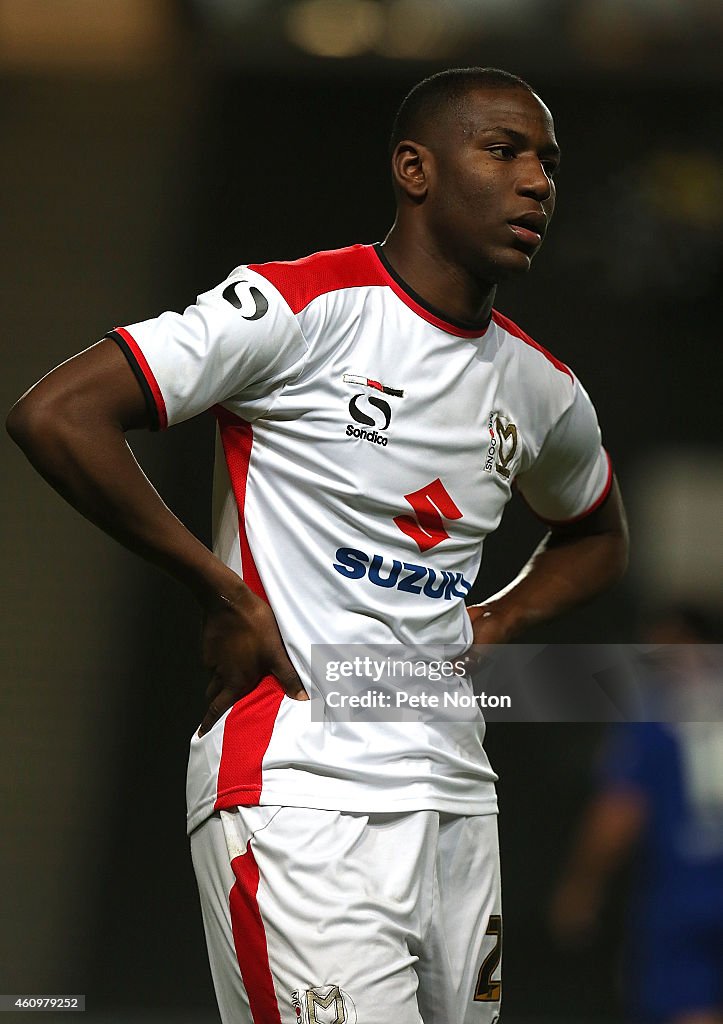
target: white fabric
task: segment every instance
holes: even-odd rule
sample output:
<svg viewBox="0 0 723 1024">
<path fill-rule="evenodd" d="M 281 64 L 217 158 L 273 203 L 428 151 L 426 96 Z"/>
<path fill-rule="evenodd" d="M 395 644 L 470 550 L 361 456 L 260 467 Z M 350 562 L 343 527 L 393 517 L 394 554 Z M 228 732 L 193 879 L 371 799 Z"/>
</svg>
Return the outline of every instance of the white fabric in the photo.
<svg viewBox="0 0 723 1024">
<path fill-rule="evenodd" d="M 169 426 L 189 419 L 232 396 L 236 396 L 236 408 L 243 408 L 243 415 L 254 418 L 271 402 L 274 392 L 300 368 L 307 350 L 303 336 L 285 303 L 276 300 L 261 319 L 248 320 L 244 314 L 253 314 L 254 304 L 250 288 L 260 286 L 268 296 L 268 283 L 246 268 L 238 268 L 220 285 L 198 296 L 196 303 L 186 308 L 183 314 L 168 311 L 155 318 L 130 325 L 127 329 L 142 350 L 161 388 L 166 407 Z M 222 293 L 234 285 L 234 294 L 251 306 L 238 309 Z"/>
<path fill-rule="evenodd" d="M 282 1024 L 325 1024 L 326 1020 L 347 1024 L 494 1024 L 499 1014 L 500 1002 L 475 1000 L 482 963 L 499 948 L 494 930 L 501 911 L 497 822 L 494 814 L 462 818 L 426 811 L 403 814 L 362 815 L 300 808 L 243 807 L 213 815 L 191 834 L 192 857 L 198 881 L 212 973 L 223 1024 L 254 1024 L 231 930 L 229 895 L 241 870 L 238 858 L 252 856 L 258 866 L 257 902 L 263 925 L 273 986 Z M 312 1000 L 314 1019 L 310 1021 L 306 991 L 316 989 L 323 998 L 336 985 L 340 990 L 341 1017 Z M 489 982 L 500 981 L 500 965 L 489 971 Z M 239 955 L 246 955 L 242 937 Z"/>
<path fill-rule="evenodd" d="M 473 636 L 464 600 L 479 571 L 485 537 L 497 528 L 516 479 L 527 500 L 540 515 L 560 520 L 582 515 L 604 492 L 608 471 L 594 409 L 575 377 L 498 318 L 473 338 L 431 320 L 394 287 L 369 246 L 310 257 L 291 269 L 288 286 L 268 269 L 240 267 L 183 314 L 169 314 L 128 328 L 151 368 L 165 400 L 170 424 L 215 404 L 252 424 L 253 442 L 244 493 L 244 525 L 251 554 L 294 665 L 309 692 L 325 692 L 325 680 L 310 677 L 311 649 L 314 644 L 440 644 L 466 648 Z M 219 799 L 217 782 L 229 715 L 202 738 L 192 737 L 188 779 L 188 830 L 219 806 L 253 802 L 365 811 L 432 809 L 463 815 L 495 812 L 494 775 L 483 749 L 484 723 L 480 713 L 473 724 L 364 723 L 354 726 L 310 721 L 310 705 L 283 698 L 263 760 L 261 795 L 228 785 Z M 236 572 L 247 573 L 240 551 L 238 506 L 224 461 L 218 463 L 215 492 L 215 551 Z M 396 521 L 420 522 L 408 496 L 439 484 L 458 512 L 439 516 L 439 497 L 430 502 L 447 537 L 425 550 Z M 369 283 L 319 286 L 320 294 L 299 300 L 298 281 L 304 285 L 362 258 L 370 261 Z"/>
<path fill-rule="evenodd" d="M 587 394 L 575 377 L 573 400 L 551 429 L 534 459 L 530 459 L 530 467 L 521 472 L 516 481 L 518 488 L 534 511 L 545 520 L 556 521 L 573 518 L 589 509 L 599 496 L 607 473 L 607 459 L 601 447 L 600 431 L 594 409 Z M 591 455 L 597 452 L 597 460 L 591 468 Z"/>
</svg>

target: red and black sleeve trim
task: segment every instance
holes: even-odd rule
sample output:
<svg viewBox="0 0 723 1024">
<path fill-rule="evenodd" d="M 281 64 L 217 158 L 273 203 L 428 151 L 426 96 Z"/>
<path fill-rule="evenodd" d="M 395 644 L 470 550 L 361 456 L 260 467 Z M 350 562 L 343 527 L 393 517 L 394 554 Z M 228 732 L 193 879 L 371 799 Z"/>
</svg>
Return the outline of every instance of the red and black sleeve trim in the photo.
<svg viewBox="0 0 723 1024">
<path fill-rule="evenodd" d="M 584 519 L 590 515 L 603 505 L 609 496 L 611 491 L 614 477 L 612 461 L 608 452 L 603 448 L 607 461 L 607 474 L 604 486 L 601 492 L 594 502 L 582 512 L 575 516 L 567 519 L 558 520 L 546 518 L 539 516 L 545 523 L 551 526 L 562 526 L 571 525 Z"/>
<path fill-rule="evenodd" d="M 143 393 L 150 418 L 150 429 L 155 431 L 166 429 L 167 425 L 167 417 L 165 403 L 157 382 L 144 356 L 137 344 L 128 331 L 122 328 L 117 328 L 104 335 L 118 344 L 134 373 Z"/>
<path fill-rule="evenodd" d="M 603 449 L 607 462 L 607 470 L 606 481 L 600 494 L 591 505 L 582 512 L 572 517 L 565 519 L 552 519 L 543 516 L 535 510 L 517 486 L 513 480 L 513 486 L 535 517 L 549 527 L 572 525 L 585 519 L 603 505 L 609 496 L 612 489 L 614 474 L 611 458 L 607 450 Z"/>
</svg>

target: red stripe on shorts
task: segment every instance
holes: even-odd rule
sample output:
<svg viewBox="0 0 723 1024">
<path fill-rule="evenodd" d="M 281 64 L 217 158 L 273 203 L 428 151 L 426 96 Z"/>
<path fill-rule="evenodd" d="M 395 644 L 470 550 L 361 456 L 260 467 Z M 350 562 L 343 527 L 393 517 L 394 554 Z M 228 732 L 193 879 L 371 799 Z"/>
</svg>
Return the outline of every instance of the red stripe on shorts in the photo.
<svg viewBox="0 0 723 1024">
<path fill-rule="evenodd" d="M 249 844 L 246 854 L 235 857 L 231 864 L 236 881 L 229 895 L 230 916 L 235 949 L 242 980 L 248 996 L 254 1024 L 281 1024 L 281 1017 L 271 974 L 265 930 L 257 900 L 259 880 L 259 870 Z"/>
</svg>

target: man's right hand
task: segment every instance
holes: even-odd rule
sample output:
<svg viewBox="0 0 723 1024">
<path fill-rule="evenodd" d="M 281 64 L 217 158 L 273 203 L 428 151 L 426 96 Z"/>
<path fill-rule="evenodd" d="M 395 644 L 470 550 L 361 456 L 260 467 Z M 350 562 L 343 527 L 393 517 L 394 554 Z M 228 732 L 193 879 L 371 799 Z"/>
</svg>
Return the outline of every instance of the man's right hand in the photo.
<svg viewBox="0 0 723 1024">
<path fill-rule="evenodd" d="M 273 674 L 290 698 L 297 700 L 309 700 L 308 695 L 286 652 L 273 612 L 267 603 L 256 595 L 239 579 L 232 596 L 216 600 L 205 611 L 202 643 L 203 663 L 212 674 L 206 693 L 209 705 L 198 732 L 199 737 L 203 736 L 234 703 L 252 691 L 266 675 Z"/>
</svg>

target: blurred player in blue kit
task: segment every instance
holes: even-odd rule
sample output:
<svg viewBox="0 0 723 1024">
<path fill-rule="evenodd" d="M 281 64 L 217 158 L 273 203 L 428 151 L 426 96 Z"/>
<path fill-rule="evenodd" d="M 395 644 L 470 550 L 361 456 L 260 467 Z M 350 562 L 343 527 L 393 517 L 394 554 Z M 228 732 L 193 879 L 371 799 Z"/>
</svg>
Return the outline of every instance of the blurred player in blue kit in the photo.
<svg viewBox="0 0 723 1024">
<path fill-rule="evenodd" d="M 187 309 L 111 330 L 102 341 L 54 370 L 22 398 L 9 415 L 8 428 L 41 474 L 90 520 L 189 587 L 204 612 L 203 654 L 211 676 L 204 719 L 191 741 L 188 775 L 188 826 L 217 998 L 224 1024 L 355 1024 L 494 1024 L 500 1013 L 502 930 L 494 775 L 483 748 L 484 722 L 312 721 L 308 695 L 324 698 L 323 683 L 311 673 L 312 644 L 472 645 L 504 642 L 598 594 L 620 577 L 626 564 L 627 536 L 622 504 L 591 401 L 573 372 L 493 307 L 498 282 L 529 271 L 553 215 L 559 152 L 550 111 L 527 83 L 501 70 L 472 68 L 443 72 L 416 85 L 397 112 L 390 152 L 397 218 L 384 242 L 319 253 L 291 262 L 241 264 Z M 212 409 L 223 454 L 216 467 L 213 553 L 169 511 L 139 468 L 124 439 L 130 428 L 164 428 Z M 465 600 L 479 570 L 484 539 L 499 523 L 514 485 L 549 528 L 546 537 L 510 586 L 473 608 Z M 351 200 L 359 186 L 352 167 L 339 160 Z"/>
<path fill-rule="evenodd" d="M 623 966 L 624 1000 L 632 1020 L 651 1024 L 723 1024 L 723 674 L 721 633 L 710 615 L 682 604 L 657 616 L 646 631 L 646 643 L 666 645 L 656 657 L 651 678 L 651 708 L 667 720 L 620 723 L 607 734 L 598 773 L 598 791 L 586 809 L 569 864 L 553 901 L 552 928 L 561 940 L 573 942 L 593 935 L 615 870 L 636 850 L 637 867 L 627 915 L 628 929 Z"/>
</svg>

